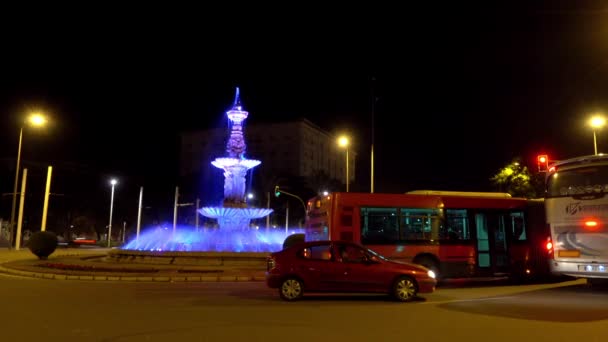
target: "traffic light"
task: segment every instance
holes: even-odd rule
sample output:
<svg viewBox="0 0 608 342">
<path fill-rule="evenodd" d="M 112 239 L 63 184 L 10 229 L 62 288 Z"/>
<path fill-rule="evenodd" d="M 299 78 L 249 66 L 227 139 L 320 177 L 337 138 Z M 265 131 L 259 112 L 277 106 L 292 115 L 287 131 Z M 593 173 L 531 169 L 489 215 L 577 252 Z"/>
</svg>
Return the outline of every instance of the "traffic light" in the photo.
<svg viewBox="0 0 608 342">
<path fill-rule="evenodd" d="M 547 172 L 548 170 L 548 166 L 549 160 L 548 156 L 543 154 L 544 155 L 538 155 L 537 159 L 538 169 L 539 172 Z"/>
<path fill-rule="evenodd" d="M 279 186 L 275 186 L 275 191 L 274 189 L 275 195 L 275 197 L 279 197 L 280 193 Z"/>
</svg>

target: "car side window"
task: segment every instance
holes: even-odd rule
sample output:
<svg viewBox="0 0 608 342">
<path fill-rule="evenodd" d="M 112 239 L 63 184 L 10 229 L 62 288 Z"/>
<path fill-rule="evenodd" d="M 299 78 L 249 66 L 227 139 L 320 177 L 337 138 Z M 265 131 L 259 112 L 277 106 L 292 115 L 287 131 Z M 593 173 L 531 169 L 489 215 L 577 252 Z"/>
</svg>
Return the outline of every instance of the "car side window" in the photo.
<svg viewBox="0 0 608 342">
<path fill-rule="evenodd" d="M 332 259 L 331 250 L 331 245 L 319 245 L 317 246 L 313 246 L 305 248 L 301 251 L 300 256 L 305 259 L 314 260 L 324 260 L 328 261 Z"/>
<path fill-rule="evenodd" d="M 342 261 L 348 263 L 361 263 L 367 260 L 368 258 L 367 254 L 364 249 L 351 245 L 341 245 L 339 248 Z"/>
</svg>

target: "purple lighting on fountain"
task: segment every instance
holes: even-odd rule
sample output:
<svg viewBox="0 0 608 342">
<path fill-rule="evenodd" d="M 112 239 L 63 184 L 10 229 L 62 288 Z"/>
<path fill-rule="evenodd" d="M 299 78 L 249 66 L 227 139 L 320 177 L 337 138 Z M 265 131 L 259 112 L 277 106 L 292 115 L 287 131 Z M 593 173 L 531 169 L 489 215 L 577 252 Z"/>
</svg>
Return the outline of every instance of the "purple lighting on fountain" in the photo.
<svg viewBox="0 0 608 342">
<path fill-rule="evenodd" d="M 226 148 L 226 155 L 215 159 L 211 164 L 223 170 L 224 178 L 224 195 L 221 207 L 202 207 L 197 211 L 205 217 L 217 220 L 218 228 L 202 229 L 196 230 L 192 227 L 181 227 L 175 232 L 164 227 L 159 227 L 150 230 L 140 236 L 139 240 L 130 241 L 123 249 L 129 249 L 153 251 L 206 251 L 229 252 L 273 252 L 281 249 L 283 240 L 290 234 L 300 233 L 302 229 L 290 229 L 289 234 L 282 230 L 266 231 L 250 225 L 251 220 L 265 217 L 272 213 L 272 209 L 248 207 L 245 196 L 247 170 L 262 164 L 259 160 L 245 158 L 246 146 L 243 131 L 243 123 L 249 114 L 240 103 L 239 88 L 236 88 L 235 99 L 231 109 L 226 113 L 230 123 L 230 133 Z"/>
<path fill-rule="evenodd" d="M 267 216 L 273 211 L 272 209 L 256 208 L 248 208 L 245 199 L 245 178 L 248 170 L 262 163 L 259 160 L 247 159 L 245 157 L 246 146 L 242 126 L 244 120 L 248 117 L 249 113 L 243 109 L 240 100 L 239 88 L 237 86 L 235 98 L 232 108 L 226 112 L 227 116 L 231 123 L 231 131 L 226 147 L 227 157 L 216 158 L 212 163 L 213 166 L 224 170 L 224 199 L 221 207 L 206 207 L 199 209 L 199 213 L 206 217 L 217 219 L 221 230 L 237 230 L 241 231 L 249 229 L 250 220 Z"/>
</svg>

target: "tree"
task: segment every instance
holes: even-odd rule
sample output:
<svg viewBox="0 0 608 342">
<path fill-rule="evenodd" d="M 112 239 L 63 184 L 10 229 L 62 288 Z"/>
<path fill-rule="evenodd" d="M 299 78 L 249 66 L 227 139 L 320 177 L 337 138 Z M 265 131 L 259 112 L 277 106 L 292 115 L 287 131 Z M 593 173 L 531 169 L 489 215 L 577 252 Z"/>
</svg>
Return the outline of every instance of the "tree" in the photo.
<svg viewBox="0 0 608 342">
<path fill-rule="evenodd" d="M 517 197 L 536 198 L 542 196 L 543 192 L 543 173 L 532 174 L 526 166 L 522 165 L 519 158 L 515 158 L 512 162 L 501 168 L 497 174 L 490 178 L 490 179 L 500 192 L 507 192 L 513 196 Z"/>
</svg>

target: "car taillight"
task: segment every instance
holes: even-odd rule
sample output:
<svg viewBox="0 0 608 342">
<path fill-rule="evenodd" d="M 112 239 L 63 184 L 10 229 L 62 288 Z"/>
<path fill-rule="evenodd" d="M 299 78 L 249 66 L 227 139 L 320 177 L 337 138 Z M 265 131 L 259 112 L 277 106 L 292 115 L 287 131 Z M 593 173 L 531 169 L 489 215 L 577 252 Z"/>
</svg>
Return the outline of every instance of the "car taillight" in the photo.
<svg viewBox="0 0 608 342">
<path fill-rule="evenodd" d="M 275 267 L 276 263 L 274 258 L 272 257 L 268 257 L 267 262 L 267 271 L 269 271 L 273 269 Z"/>
</svg>

